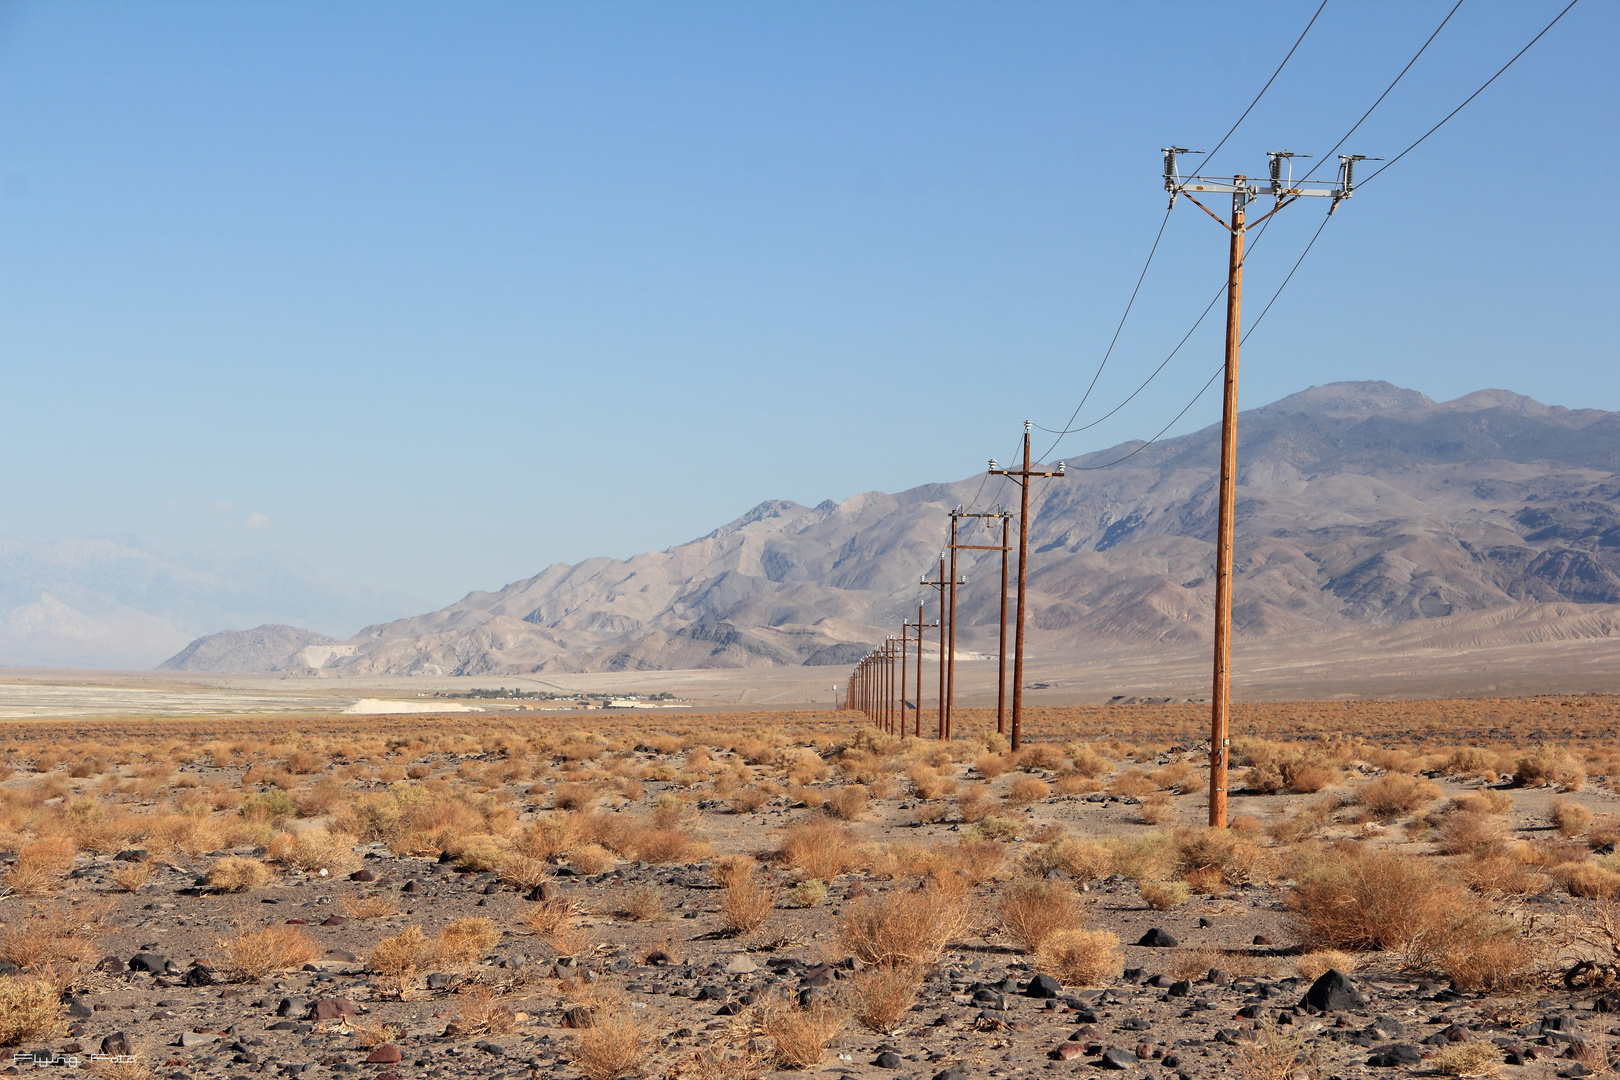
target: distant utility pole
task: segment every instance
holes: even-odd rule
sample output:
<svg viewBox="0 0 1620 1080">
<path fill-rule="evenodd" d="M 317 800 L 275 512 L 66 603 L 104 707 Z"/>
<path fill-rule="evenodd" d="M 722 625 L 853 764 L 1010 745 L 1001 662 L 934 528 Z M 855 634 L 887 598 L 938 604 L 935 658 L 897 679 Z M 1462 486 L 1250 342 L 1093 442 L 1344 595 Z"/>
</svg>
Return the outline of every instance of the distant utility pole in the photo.
<svg viewBox="0 0 1620 1080">
<path fill-rule="evenodd" d="M 939 590 L 940 616 L 936 625 L 940 628 L 940 646 L 939 703 L 937 739 L 942 740 L 948 739 L 947 718 L 947 690 L 946 613 L 947 596 L 946 591 L 948 582 L 946 564 L 946 557 L 942 554 L 940 560 L 938 581 L 925 580 L 919 583 Z M 920 668 L 921 645 L 919 640 L 919 672 Z"/>
<path fill-rule="evenodd" d="M 1181 177 L 1176 166 L 1179 155 L 1198 152 L 1174 147 L 1164 149 L 1164 184 L 1173 208 L 1177 196 L 1184 196 L 1230 233 L 1229 269 L 1216 570 L 1216 599 L 1211 726 L 1209 826 L 1224 829 L 1227 825 L 1227 777 L 1229 762 L 1231 625 L 1235 482 L 1237 394 L 1241 315 L 1241 292 L 1245 232 L 1302 197 L 1329 197 L 1329 214 L 1354 191 L 1354 164 L 1367 158 L 1361 155 L 1340 155 L 1339 179 L 1332 187 L 1306 188 L 1292 183 L 1291 161 L 1296 155 L 1288 151 L 1268 152 L 1269 192 L 1276 200 L 1273 209 L 1251 223 L 1246 220 L 1247 204 L 1261 195 L 1261 185 L 1240 174 L 1228 178 Z M 1233 197 L 1230 224 L 1199 201 L 1193 193 L 1228 193 Z M 1281 175 L 1286 163 L 1289 176 Z"/>
<path fill-rule="evenodd" d="M 1029 524 L 1029 481 L 1037 477 L 1063 477 L 1065 462 L 1059 461 L 1055 470 L 1038 470 L 1032 467 L 1031 457 L 1030 432 L 1032 422 L 1026 420 L 1023 438 L 1023 461 L 1020 469 L 999 469 L 995 459 L 990 459 L 988 474 L 1006 476 L 1018 484 L 1021 490 L 1020 533 L 1016 610 L 1014 677 L 1011 734 L 1011 748 L 1016 751 L 1021 745 L 1021 733 L 1025 619 Z"/>
<path fill-rule="evenodd" d="M 1005 708 L 1006 652 L 1009 527 L 1010 515 L 997 506 L 993 511 L 981 513 L 966 513 L 959 507 L 952 512 L 952 552 L 960 550 L 999 550 L 1001 554 L 1001 586 L 999 614 L 997 732 L 1005 735 Z M 957 518 L 1000 519 L 1002 526 L 1002 536 L 1000 545 L 964 545 L 956 543 L 956 522 Z M 954 689 L 951 681 L 951 704 L 949 712 L 954 709 Z M 952 664 L 954 668 L 954 629 L 952 635 Z M 954 605 L 952 619 L 954 624 Z"/>
<path fill-rule="evenodd" d="M 919 602 L 916 623 L 903 623 L 903 627 L 911 627 L 917 630 L 916 640 L 917 644 L 916 689 L 917 695 L 914 710 L 914 736 L 920 738 L 922 680 L 923 632 L 940 624 L 926 624 L 923 620 L 924 606 Z M 902 704 L 904 701 L 904 686 L 902 686 Z M 902 709 L 902 728 L 904 716 Z"/>
</svg>

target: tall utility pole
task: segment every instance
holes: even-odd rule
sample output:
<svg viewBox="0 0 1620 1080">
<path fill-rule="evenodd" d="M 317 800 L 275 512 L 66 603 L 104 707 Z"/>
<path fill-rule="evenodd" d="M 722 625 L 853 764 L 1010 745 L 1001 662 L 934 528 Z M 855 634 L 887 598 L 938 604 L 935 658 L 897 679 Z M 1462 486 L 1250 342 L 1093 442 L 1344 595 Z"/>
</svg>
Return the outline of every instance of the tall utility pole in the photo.
<svg viewBox="0 0 1620 1080">
<path fill-rule="evenodd" d="M 908 631 L 910 626 L 902 619 L 902 632 L 899 645 L 900 651 L 899 694 L 899 734 L 903 739 L 906 734 L 906 695 L 908 687 L 908 673 L 907 668 L 909 655 Z"/>
<path fill-rule="evenodd" d="M 1008 530 L 1010 515 L 997 506 L 993 511 L 982 513 L 965 513 L 959 508 L 952 512 L 952 552 L 963 550 L 1001 551 L 1001 585 L 999 617 L 997 733 L 1005 735 L 1006 630 L 1008 574 L 1009 534 Z M 956 543 L 956 522 L 957 518 L 1000 519 L 1002 526 L 1002 536 L 1000 545 L 966 545 Z M 954 709 L 954 689 L 950 708 Z M 954 655 L 954 633 L 952 634 L 952 646 Z"/>
<path fill-rule="evenodd" d="M 1014 480 L 1021 488 L 1020 531 L 1020 551 L 1018 565 L 1014 657 L 1014 677 L 1011 734 L 1011 748 L 1017 750 L 1021 745 L 1022 698 L 1029 524 L 1029 482 L 1034 477 L 1060 477 L 1064 475 L 1064 462 L 1059 461 L 1055 471 L 1032 468 L 1030 434 L 1032 422 L 1026 420 L 1023 438 L 1023 461 L 1020 469 L 998 469 L 995 459 L 990 459 L 989 474 L 1005 476 Z"/>
<path fill-rule="evenodd" d="M 1261 186 L 1240 173 L 1228 178 L 1181 177 L 1177 167 L 1178 155 L 1197 152 L 1175 147 L 1164 149 L 1164 183 L 1173 207 L 1177 196 L 1184 196 L 1230 233 L 1218 525 L 1216 548 L 1216 583 L 1210 765 L 1209 826 L 1224 829 L 1227 825 L 1227 777 L 1229 762 L 1231 627 L 1239 352 L 1241 337 L 1241 296 L 1245 232 L 1301 197 L 1331 197 L 1329 215 L 1353 192 L 1355 163 L 1367 159 L 1361 155 L 1340 155 L 1339 179 L 1333 187 L 1307 188 L 1292 184 L 1291 159 L 1296 156 L 1288 151 L 1268 152 L 1269 192 L 1276 200 L 1273 209 L 1251 223 L 1245 218 L 1248 203 L 1261 195 Z M 1232 201 L 1230 224 L 1198 201 L 1193 193 L 1230 193 Z M 1285 164 L 1290 175 L 1281 176 Z"/>
<path fill-rule="evenodd" d="M 946 716 L 946 682 L 947 678 L 946 627 L 947 620 L 945 613 L 947 579 L 946 574 L 946 557 L 942 554 L 940 560 L 938 581 L 923 581 L 919 584 L 939 589 L 940 617 L 936 624 L 940 630 L 940 663 L 939 686 L 938 739 L 943 740 L 947 738 Z M 919 712 L 920 700 L 921 637 L 919 633 Z"/>
<path fill-rule="evenodd" d="M 923 631 L 939 624 L 928 624 L 923 621 L 924 606 L 919 602 L 916 623 L 902 624 L 917 629 L 916 641 L 917 645 L 917 676 L 916 680 L 917 696 L 914 709 L 914 736 L 920 737 L 922 680 Z M 904 691 L 902 687 L 902 701 L 904 698 Z"/>
</svg>

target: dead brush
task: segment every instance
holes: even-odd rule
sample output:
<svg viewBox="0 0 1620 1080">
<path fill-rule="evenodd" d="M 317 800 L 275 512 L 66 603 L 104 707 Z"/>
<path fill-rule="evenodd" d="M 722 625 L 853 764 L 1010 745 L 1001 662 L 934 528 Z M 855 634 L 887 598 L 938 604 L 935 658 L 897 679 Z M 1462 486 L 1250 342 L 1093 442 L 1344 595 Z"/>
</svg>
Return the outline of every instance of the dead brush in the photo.
<svg viewBox="0 0 1620 1080">
<path fill-rule="evenodd" d="M 215 892 L 235 893 L 266 885 L 274 878 L 274 870 L 261 860 L 237 856 L 223 856 L 210 865 L 204 877 L 206 887 Z"/>
<path fill-rule="evenodd" d="M 1355 801 L 1379 820 L 1388 821 L 1405 814 L 1413 813 L 1427 806 L 1440 797 L 1441 789 L 1430 781 L 1403 773 L 1391 772 L 1359 786 L 1354 792 Z"/>
<path fill-rule="evenodd" d="M 1068 928 L 1054 931 L 1044 938 L 1037 953 L 1042 970 L 1049 971 L 1065 985 L 1091 986 L 1119 974 L 1124 960 L 1117 935 L 1107 931 Z"/>
<path fill-rule="evenodd" d="M 109 876 L 115 888 L 122 892 L 129 893 L 136 892 L 150 882 L 155 872 L 150 863 L 142 861 L 121 863 L 110 872 Z"/>
<path fill-rule="evenodd" d="M 50 968 L 70 968 L 93 961 L 100 955 L 96 943 L 111 905 L 98 904 L 75 907 L 43 906 L 30 909 L 26 916 L 11 918 L 0 933 L 0 959 L 14 964 L 23 971 L 41 973 Z"/>
<path fill-rule="evenodd" d="M 1025 776 L 1014 780 L 1008 790 L 1005 800 L 1010 806 L 1024 806 L 1043 801 L 1051 795 L 1051 789 L 1045 782 L 1037 778 Z"/>
<path fill-rule="evenodd" d="M 864 963 L 892 967 L 926 965 L 936 961 L 946 945 L 966 931 L 970 923 L 968 896 L 965 889 L 931 880 L 915 888 L 897 889 L 887 895 L 863 897 L 846 906 L 837 927 L 839 945 Z"/>
<path fill-rule="evenodd" d="M 479 984 L 470 987 L 457 995 L 457 1020 L 453 1022 L 457 1035 L 465 1037 L 508 1034 L 516 1025 L 516 1017 L 512 1009 L 502 1002 L 491 987 Z"/>
<path fill-rule="evenodd" d="M 1012 883 L 1004 890 L 997 907 L 997 914 L 1002 928 L 1024 953 L 1035 953 L 1045 939 L 1059 930 L 1078 928 L 1083 920 L 1083 907 L 1073 889 L 1059 881 L 1047 879 L 1024 879 Z"/>
<path fill-rule="evenodd" d="M 356 919 L 375 919 L 392 917 L 402 913 L 398 903 L 392 896 L 385 894 L 376 894 L 371 896 L 344 898 L 341 903 L 346 916 Z"/>
<path fill-rule="evenodd" d="M 845 821 L 856 820 L 865 812 L 868 801 L 868 788 L 860 784 L 838 786 L 828 793 L 825 805 L 825 811 L 834 817 Z"/>
<path fill-rule="evenodd" d="M 592 1025 L 577 1031 L 571 1036 L 572 1062 L 588 1080 L 618 1080 L 622 1077 L 643 1075 L 651 1058 L 649 1031 L 628 1009 L 604 1009 L 593 1015 Z"/>
<path fill-rule="evenodd" d="M 775 856 L 789 868 L 808 878 L 818 878 L 829 882 L 851 868 L 855 842 L 855 836 L 848 827 L 833 821 L 824 819 L 819 821 L 813 820 L 786 829 Z"/>
<path fill-rule="evenodd" d="M 654 883 L 641 883 L 628 890 L 619 913 L 632 921 L 640 922 L 657 921 L 669 918 L 663 890 Z"/>
<path fill-rule="evenodd" d="M 320 946 L 297 926 L 274 925 L 217 939 L 210 953 L 215 970 L 229 981 L 256 983 L 274 972 L 297 969 L 322 954 Z"/>
<path fill-rule="evenodd" d="M 769 1070 L 770 1059 L 744 1031 L 723 1033 L 715 1042 L 698 1048 L 671 1067 L 671 1076 L 683 1080 L 755 1080 Z"/>
<path fill-rule="evenodd" d="M 55 1039 L 66 1032 L 67 1023 L 60 989 L 45 979 L 25 975 L 0 979 L 0 1046 L 16 1046 L 26 1041 Z"/>
<path fill-rule="evenodd" d="M 1256 1028 L 1253 1039 L 1241 1041 L 1237 1044 L 1234 1062 L 1240 1075 L 1246 1080 L 1298 1080 L 1302 1076 L 1313 1080 L 1320 1075 L 1314 1052 L 1305 1035 L 1291 1032 L 1286 1033 L 1274 1024 L 1264 1024 Z"/>
<path fill-rule="evenodd" d="M 1172 979 L 1195 981 L 1202 979 L 1213 969 L 1227 969 L 1226 955 L 1218 949 L 1178 949 L 1171 952 L 1164 966 L 1164 970 Z"/>
<path fill-rule="evenodd" d="M 751 873 L 732 877 L 723 892 L 720 904 L 720 918 L 722 926 L 733 934 L 739 936 L 752 933 L 764 925 L 774 909 L 777 897 L 777 888 L 773 883 L 761 880 Z"/>
<path fill-rule="evenodd" d="M 276 836 L 268 846 L 269 859 L 289 868 L 305 872 L 317 872 L 324 869 L 333 876 L 357 869 L 361 861 L 354 851 L 353 837 L 330 833 L 318 828 L 296 833 L 283 833 Z"/>
<path fill-rule="evenodd" d="M 50 836 L 20 846 L 15 861 L 5 874 L 5 885 L 13 895 L 33 896 L 56 890 L 62 886 L 62 875 L 72 868 L 75 852 L 73 841 L 65 836 Z"/>
<path fill-rule="evenodd" d="M 412 925 L 399 934 L 379 941 L 368 956 L 368 968 L 378 976 L 384 990 L 403 1000 L 414 986 L 416 977 L 430 956 L 428 940 L 420 926 Z"/>
<path fill-rule="evenodd" d="M 844 993 L 851 1013 L 857 1021 L 870 1030 L 882 1034 L 892 1033 L 909 1010 L 923 981 L 925 969 L 921 965 L 903 964 L 894 966 L 876 966 L 870 967 L 850 981 Z"/>
<path fill-rule="evenodd" d="M 1561 836 L 1571 840 L 1585 832 L 1593 820 L 1593 812 L 1583 804 L 1570 800 L 1557 799 L 1550 803 L 1548 814 L 1549 821 Z"/>
<path fill-rule="evenodd" d="M 1337 950 L 1316 950 L 1303 954 L 1296 962 L 1296 967 L 1301 977 L 1313 982 L 1331 969 L 1344 974 L 1352 973 L 1359 965 L 1359 959 L 1353 954 Z"/>
<path fill-rule="evenodd" d="M 842 1008 L 826 1003 L 816 1003 L 804 1008 L 782 999 L 773 999 L 761 1007 L 758 1024 L 762 1032 L 771 1042 L 775 1061 L 779 1068 L 801 1070 L 815 1068 L 821 1061 L 830 1042 L 848 1023 L 848 1015 Z"/>
</svg>

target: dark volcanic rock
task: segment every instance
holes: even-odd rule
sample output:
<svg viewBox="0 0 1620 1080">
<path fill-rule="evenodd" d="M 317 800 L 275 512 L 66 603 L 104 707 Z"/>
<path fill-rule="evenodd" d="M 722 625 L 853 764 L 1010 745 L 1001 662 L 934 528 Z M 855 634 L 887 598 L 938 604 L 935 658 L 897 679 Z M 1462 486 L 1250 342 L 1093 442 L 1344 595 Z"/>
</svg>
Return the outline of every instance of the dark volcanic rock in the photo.
<svg viewBox="0 0 1620 1080">
<path fill-rule="evenodd" d="M 1140 938 L 1136 944 L 1141 947 L 1158 948 L 1172 948 L 1177 947 L 1178 943 L 1177 939 L 1162 929 L 1155 926 L 1149 930 Z"/>
<path fill-rule="evenodd" d="M 1332 968 L 1316 980 L 1301 1000 L 1299 1005 L 1323 1012 L 1346 1011 L 1365 1007 L 1367 1003 L 1348 976 Z"/>
<path fill-rule="evenodd" d="M 1408 1044 L 1390 1044 L 1379 1048 L 1367 1061 L 1367 1065 L 1375 1067 L 1406 1067 L 1419 1065 L 1422 1061 L 1422 1053 L 1418 1047 Z"/>
<path fill-rule="evenodd" d="M 1033 977 L 1023 991 L 1024 995 L 1033 998 L 1048 999 L 1062 997 L 1062 987 L 1060 982 L 1050 975 L 1040 974 Z"/>
</svg>

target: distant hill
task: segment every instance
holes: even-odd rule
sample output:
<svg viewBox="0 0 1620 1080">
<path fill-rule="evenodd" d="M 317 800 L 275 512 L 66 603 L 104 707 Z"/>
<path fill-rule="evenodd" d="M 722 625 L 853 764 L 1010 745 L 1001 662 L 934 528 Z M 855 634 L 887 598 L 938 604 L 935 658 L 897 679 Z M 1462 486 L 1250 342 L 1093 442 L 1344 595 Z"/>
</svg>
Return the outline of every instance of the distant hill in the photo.
<svg viewBox="0 0 1620 1080">
<path fill-rule="evenodd" d="M 309 666 L 293 660 L 294 655 L 309 646 L 336 645 L 337 639 L 286 625 L 265 625 L 246 631 L 227 631 L 196 639 L 183 650 L 160 665 L 160 670 L 184 670 L 232 673 L 272 672 Z"/>
<path fill-rule="evenodd" d="M 341 585 L 286 556 L 265 555 L 236 559 L 211 559 L 165 555 L 134 540 L 78 538 L 36 545 L 0 536 L 0 666 L 149 668 L 187 646 L 192 639 L 232 627 L 295 623 L 340 636 L 351 634 L 354 628 L 422 609 L 423 601 L 411 595 Z"/>
<path fill-rule="evenodd" d="M 1381 626 L 1523 605 L 1551 605 L 1544 618 L 1583 626 L 1577 605 L 1620 604 L 1620 414 L 1549 407 L 1521 396 L 1491 389 L 1442 403 L 1385 382 L 1315 387 L 1240 416 L 1235 624 L 1242 635 L 1284 634 L 1337 626 Z M 868 493 L 814 507 L 774 500 L 697 540 L 659 552 L 552 567 L 494 593 L 476 592 L 438 612 L 373 625 L 336 646 L 302 651 L 304 670 L 326 674 L 496 674 L 847 663 L 916 612 L 917 581 L 937 564 L 949 508 L 975 496 L 981 477 L 892 494 Z M 1211 635 L 1218 427 L 1150 446 L 1113 469 L 1085 471 L 1141 446 L 1129 443 L 1072 461 L 1067 477 L 1039 487 L 1031 524 L 1031 647 L 1049 653 L 1083 651 L 1088 642 L 1191 642 Z M 970 583 L 958 595 L 961 647 L 994 648 L 999 559 L 988 554 L 964 566 Z"/>
</svg>

